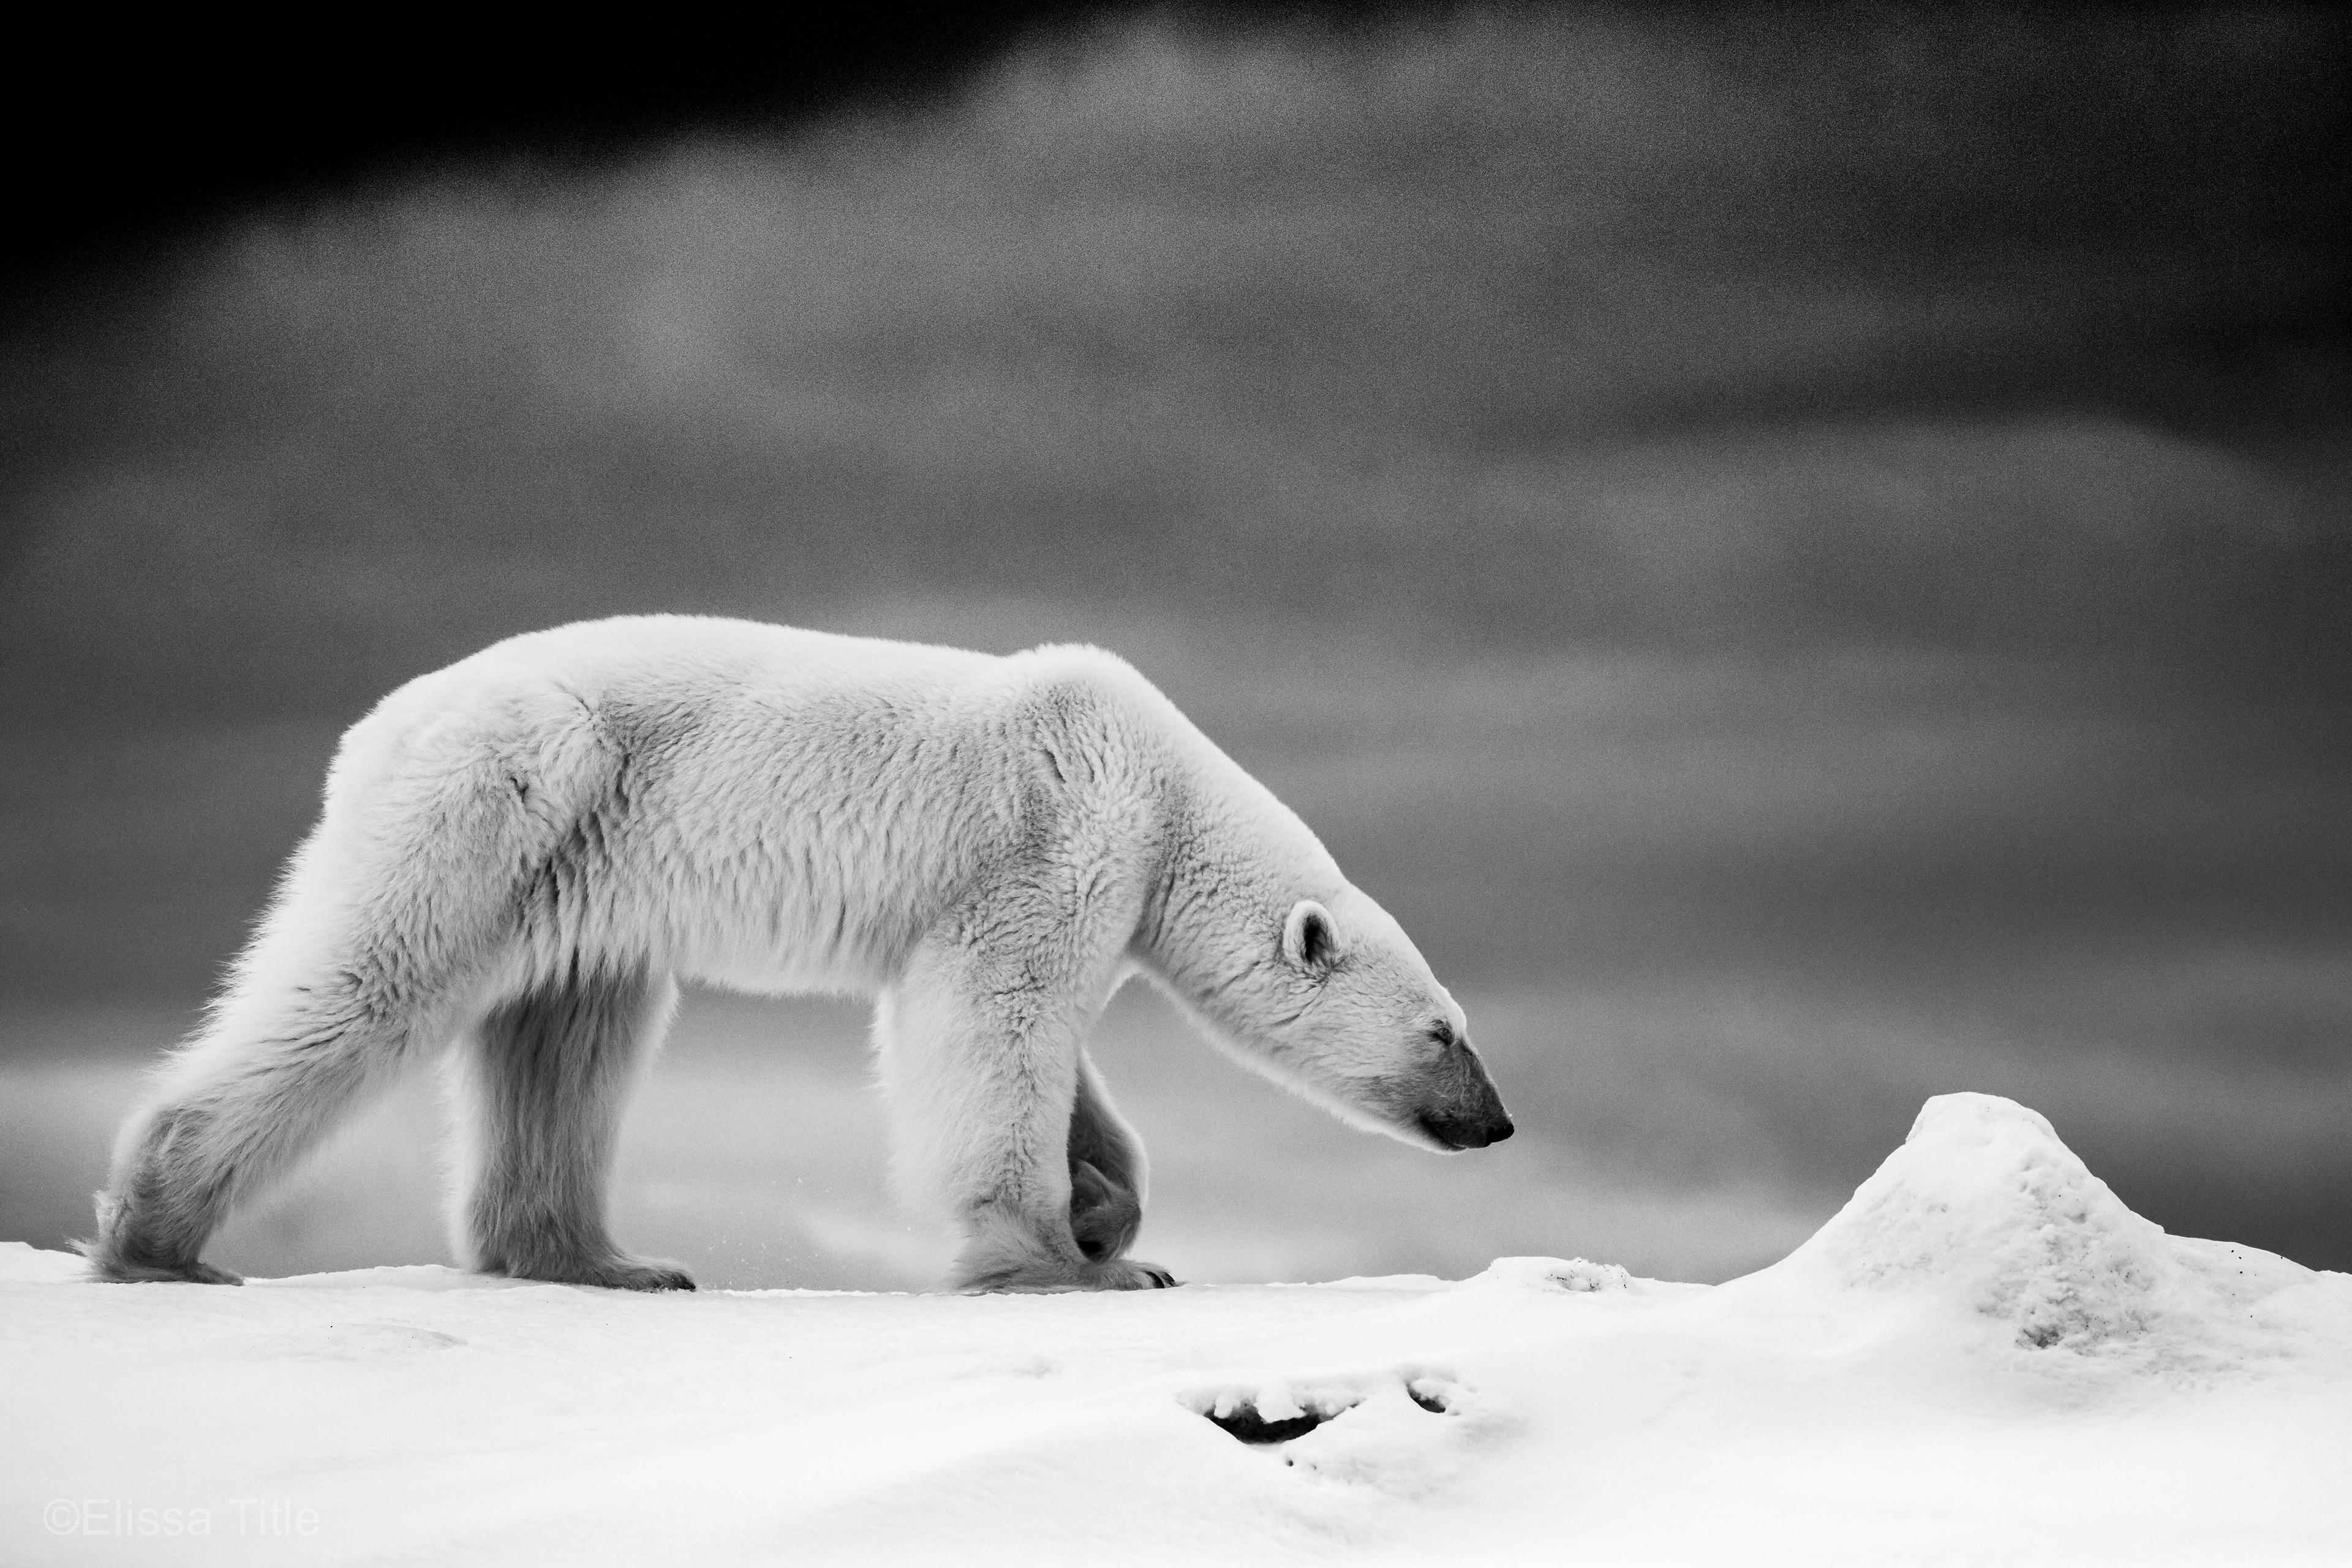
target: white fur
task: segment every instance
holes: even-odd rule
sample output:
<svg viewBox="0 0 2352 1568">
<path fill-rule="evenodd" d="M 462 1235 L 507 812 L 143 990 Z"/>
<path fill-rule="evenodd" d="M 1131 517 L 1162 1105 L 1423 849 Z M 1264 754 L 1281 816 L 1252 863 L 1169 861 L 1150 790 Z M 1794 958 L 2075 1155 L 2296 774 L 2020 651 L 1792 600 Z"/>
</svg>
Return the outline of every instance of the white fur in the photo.
<svg viewBox="0 0 2352 1568">
<path fill-rule="evenodd" d="M 406 1058 L 464 1036 L 505 1000 L 622 976 L 615 1039 L 642 1014 L 656 1035 L 672 977 L 770 994 L 827 993 L 874 996 L 881 1083 L 894 1115 L 900 1184 L 963 1226 L 969 1240 L 958 1278 L 985 1283 L 1136 1284 L 1135 1265 L 1081 1258 L 1069 1241 L 1073 1102 L 1132 1147 L 1106 1099 L 1079 1094 L 1085 1032 L 1119 983 L 1138 971 L 1158 982 L 1235 1056 L 1353 1122 L 1439 1148 L 1416 1115 L 1423 1101 L 1475 1094 L 1437 1057 L 1429 1031 L 1464 1018 L 1397 923 L 1347 880 L 1314 835 L 1121 659 L 1095 648 L 1056 645 L 1005 658 L 719 619 L 650 616 L 574 625 L 511 639 L 397 689 L 348 732 L 330 774 L 323 814 L 205 1028 L 158 1076 L 154 1103 L 125 1130 L 108 1204 L 168 1207 L 217 1175 L 223 1208 L 306 1146 L 330 1118 Z M 1299 963 L 1300 901 L 1321 905 L 1334 950 L 1320 968 Z M 1126 1181 L 1140 1202 L 1139 1149 Z"/>
</svg>

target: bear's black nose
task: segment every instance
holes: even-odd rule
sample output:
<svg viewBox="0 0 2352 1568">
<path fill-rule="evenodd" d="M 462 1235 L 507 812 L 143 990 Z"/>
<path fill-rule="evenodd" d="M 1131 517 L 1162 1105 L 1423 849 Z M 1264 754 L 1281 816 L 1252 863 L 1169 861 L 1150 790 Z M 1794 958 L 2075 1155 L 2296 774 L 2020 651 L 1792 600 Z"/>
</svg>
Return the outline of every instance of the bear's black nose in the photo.
<svg viewBox="0 0 2352 1568">
<path fill-rule="evenodd" d="M 1419 1129 L 1446 1150 L 1479 1149 L 1511 1137 L 1516 1128 L 1507 1116 L 1499 1113 L 1490 1116 L 1423 1110 L 1415 1120 Z"/>
</svg>

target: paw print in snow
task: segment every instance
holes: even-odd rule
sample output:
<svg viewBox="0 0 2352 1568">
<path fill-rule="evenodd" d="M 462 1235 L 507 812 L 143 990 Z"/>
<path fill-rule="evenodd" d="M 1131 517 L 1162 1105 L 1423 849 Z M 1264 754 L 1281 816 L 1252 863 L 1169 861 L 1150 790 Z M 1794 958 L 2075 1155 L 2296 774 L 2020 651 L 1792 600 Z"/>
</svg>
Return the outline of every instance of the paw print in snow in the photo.
<svg viewBox="0 0 2352 1568">
<path fill-rule="evenodd" d="M 1464 1449 L 1474 1433 L 1488 1425 L 1476 1395 L 1445 1374 L 1412 1370 L 1368 1378 L 1262 1387 L 1254 1393 L 1231 1388 L 1187 1399 L 1189 1406 L 1240 1441 L 1277 1450 L 1286 1466 L 1325 1479 L 1371 1487 L 1401 1496 L 1423 1495 L 1444 1485 L 1460 1469 Z"/>
</svg>

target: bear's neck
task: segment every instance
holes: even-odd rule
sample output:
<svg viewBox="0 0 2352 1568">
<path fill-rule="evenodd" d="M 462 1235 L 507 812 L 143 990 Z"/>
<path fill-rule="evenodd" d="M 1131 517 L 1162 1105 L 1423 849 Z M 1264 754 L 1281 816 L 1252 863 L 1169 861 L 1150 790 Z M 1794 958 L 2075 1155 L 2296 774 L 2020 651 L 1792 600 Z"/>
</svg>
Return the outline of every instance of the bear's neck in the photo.
<svg viewBox="0 0 2352 1568">
<path fill-rule="evenodd" d="M 1319 840 L 1292 811 L 1170 707 L 1179 731 L 1166 766 L 1167 793 L 1160 862 L 1138 931 L 1134 955 L 1194 1006 L 1214 1014 L 1217 999 L 1276 951 L 1287 911 L 1302 898 L 1331 901 L 1348 884 Z"/>
</svg>

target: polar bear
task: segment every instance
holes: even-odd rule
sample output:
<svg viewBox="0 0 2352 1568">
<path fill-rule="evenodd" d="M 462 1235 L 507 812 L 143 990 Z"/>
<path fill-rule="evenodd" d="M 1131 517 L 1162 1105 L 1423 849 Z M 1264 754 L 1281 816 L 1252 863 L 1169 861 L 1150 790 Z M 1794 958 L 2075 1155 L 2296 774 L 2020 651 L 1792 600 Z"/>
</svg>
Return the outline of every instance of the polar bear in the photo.
<svg viewBox="0 0 2352 1568">
<path fill-rule="evenodd" d="M 1454 1002 L 1395 920 L 1349 883 L 1312 832 L 1125 662 L 1094 647 L 1053 645 L 1005 657 L 721 619 L 646 616 L 573 625 L 516 637 L 398 689 L 346 733 L 328 777 L 323 811 L 201 1029 L 158 1069 L 149 1102 L 123 1128 L 88 1255 L 100 1279 L 236 1282 L 199 1258 L 213 1229 L 409 1060 L 450 1047 L 462 1135 L 453 1239 L 478 1271 L 640 1290 L 693 1288 L 681 1268 L 622 1253 L 607 1235 L 604 1191 L 624 1092 L 664 1031 L 681 978 L 757 993 L 869 994 L 899 1188 L 950 1217 L 962 1237 L 950 1283 L 966 1290 L 1134 1289 L 1174 1283 L 1165 1269 L 1124 1257 L 1142 1217 L 1145 1156 L 1084 1051 L 1085 1034 L 1119 984 L 1139 972 L 1168 992 L 1226 1050 L 1349 1122 L 1438 1152 L 1488 1145 L 1514 1131 Z"/>
</svg>

